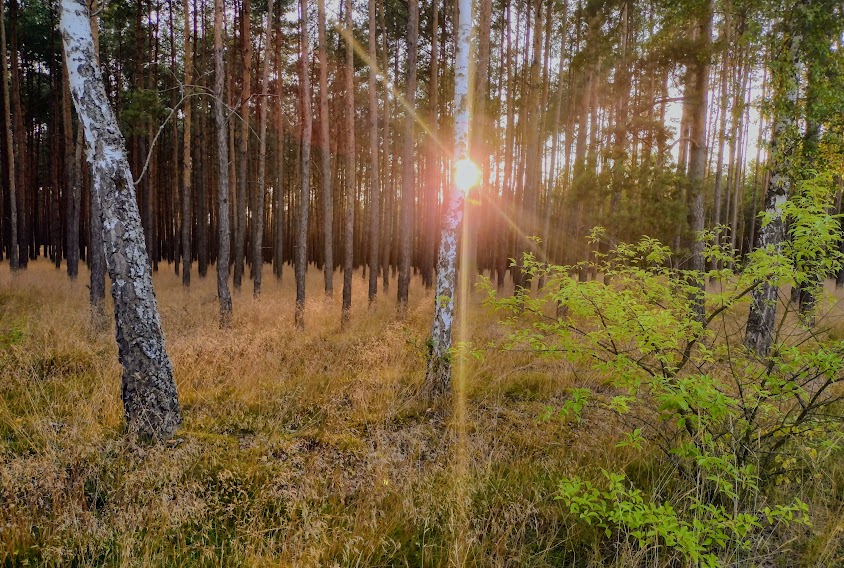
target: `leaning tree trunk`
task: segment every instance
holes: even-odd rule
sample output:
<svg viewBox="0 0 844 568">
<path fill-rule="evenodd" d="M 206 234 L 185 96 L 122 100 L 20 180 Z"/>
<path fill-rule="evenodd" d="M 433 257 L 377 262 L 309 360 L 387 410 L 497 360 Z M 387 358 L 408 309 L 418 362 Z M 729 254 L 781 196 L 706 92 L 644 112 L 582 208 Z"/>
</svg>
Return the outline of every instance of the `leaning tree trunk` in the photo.
<svg viewBox="0 0 844 568">
<path fill-rule="evenodd" d="M 800 45 L 802 38 L 799 33 L 793 32 L 789 39 L 788 57 L 776 78 L 779 83 L 775 97 L 776 115 L 771 142 L 770 177 L 765 199 L 765 211 L 770 220 L 759 230 L 757 248 L 772 247 L 778 255 L 785 239 L 786 229 L 781 207 L 788 200 L 792 185 L 793 154 L 795 149 L 797 122 L 796 110 L 800 89 L 801 68 L 800 61 Z M 766 281 L 761 283 L 753 290 L 744 341 L 745 346 L 762 356 L 767 355 L 773 342 L 778 288 L 776 284 Z"/>
<path fill-rule="evenodd" d="M 423 394 L 430 399 L 447 394 L 451 387 L 451 369 L 450 354 L 454 316 L 454 300 L 456 284 L 458 237 L 458 230 L 462 221 L 465 196 L 452 182 L 448 207 L 442 222 L 441 237 L 438 256 L 435 301 L 435 312 L 432 329 Z M 468 138 L 469 112 L 469 45 L 472 16 L 472 0 L 459 0 L 458 10 L 457 45 L 454 72 L 454 160 L 465 160 L 469 157 Z"/>
<path fill-rule="evenodd" d="M 221 327 L 230 327 L 232 314 L 232 302 L 228 284 L 230 247 L 229 192 L 228 179 L 228 153 L 225 103 L 223 97 L 224 70 L 222 29 L 223 25 L 223 0 L 215 0 L 214 41 L 215 76 L 214 93 L 214 103 L 215 125 L 218 153 L 217 159 L 218 167 L 218 221 L 217 287 L 220 307 Z"/>
<path fill-rule="evenodd" d="M 88 159 L 92 166 L 95 195 L 101 206 L 107 266 L 111 279 L 115 309 L 116 335 L 120 360 L 123 366 L 122 397 L 129 431 L 152 439 L 166 439 L 172 435 L 182 420 L 171 363 L 167 355 L 153 287 L 149 262 L 124 141 L 105 93 L 100 69 L 97 63 L 88 10 L 83 0 L 62 0 L 61 27 L 72 96 L 86 137 Z"/>
</svg>

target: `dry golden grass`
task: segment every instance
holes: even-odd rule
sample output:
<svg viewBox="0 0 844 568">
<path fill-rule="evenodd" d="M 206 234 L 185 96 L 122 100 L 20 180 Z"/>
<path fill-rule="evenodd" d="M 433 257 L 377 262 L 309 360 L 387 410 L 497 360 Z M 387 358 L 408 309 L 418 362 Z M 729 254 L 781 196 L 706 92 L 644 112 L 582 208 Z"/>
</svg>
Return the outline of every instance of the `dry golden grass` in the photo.
<svg viewBox="0 0 844 568">
<path fill-rule="evenodd" d="M 89 325 L 87 273 L 74 283 L 43 260 L 16 275 L 0 267 L 0 503 L 0 564 L 153 566 L 168 565 L 332 566 L 553 565 L 565 556 L 569 528 L 560 506 L 551 499 L 558 477 L 580 457 L 568 448 L 583 434 L 557 423 L 539 424 L 535 420 L 545 405 L 563 397 L 570 378 L 564 364 L 493 352 L 467 367 L 466 471 L 456 472 L 453 430 L 413 396 L 424 375 L 424 348 L 432 313 L 433 295 L 415 282 L 406 319 L 396 319 L 394 287 L 367 310 L 364 281 L 356 276 L 351 324 L 341 331 L 339 289 L 334 299 L 323 298 L 321 272 L 310 271 L 305 333 L 293 329 L 293 278 L 288 266 L 281 284 L 266 276 L 262 298 L 253 300 L 250 281 L 235 295 L 233 328 L 220 331 L 213 278 L 195 279 L 189 291 L 165 265 L 154 277 L 167 342 L 184 410 L 184 423 L 173 442 L 158 448 L 135 447 L 121 437 L 120 373 L 112 331 L 95 333 Z M 469 312 L 470 336 L 501 333 L 475 297 Z M 457 479 L 465 479 L 467 491 L 456 491 Z"/>
<path fill-rule="evenodd" d="M 394 287 L 368 310 L 364 280 L 356 276 L 351 324 L 340 330 L 340 289 L 332 300 L 323 297 L 321 272 L 310 271 L 305 332 L 293 328 L 293 275 L 288 266 L 280 285 L 269 273 L 260 299 L 253 299 L 250 281 L 235 295 L 233 328 L 220 331 L 213 273 L 186 291 L 167 265 L 154 277 L 166 338 L 184 411 L 184 423 L 174 440 L 161 447 L 137 447 L 122 437 L 120 373 L 112 331 L 95 333 L 89 324 L 87 272 L 75 283 L 42 260 L 17 275 L 0 266 L 0 565 L 144 566 L 595 566 L 597 534 L 576 522 L 553 497 L 561 476 L 630 464 L 630 456 L 614 447 L 619 432 L 611 424 L 586 420 L 579 424 L 537 420 L 547 406 L 560 406 L 570 387 L 594 384 L 597 379 L 571 369 L 567 363 L 520 354 L 490 351 L 479 361 L 468 359 L 464 375 L 467 410 L 459 429 L 413 397 L 423 377 L 425 349 L 434 297 L 414 280 L 406 319 L 396 318 Z M 466 337 L 482 343 L 505 333 L 474 295 L 468 308 Z M 822 524 L 831 528 L 812 539 L 812 558 L 840 559 L 842 529 L 828 509 Z"/>
</svg>

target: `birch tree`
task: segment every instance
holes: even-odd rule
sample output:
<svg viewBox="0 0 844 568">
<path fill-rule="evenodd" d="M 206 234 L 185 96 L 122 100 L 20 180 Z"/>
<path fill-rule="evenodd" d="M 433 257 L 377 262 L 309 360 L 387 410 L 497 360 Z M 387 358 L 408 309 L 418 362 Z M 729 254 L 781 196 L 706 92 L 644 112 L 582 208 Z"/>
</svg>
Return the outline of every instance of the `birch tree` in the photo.
<svg viewBox="0 0 844 568">
<path fill-rule="evenodd" d="M 795 146 L 797 138 L 797 107 L 800 90 L 801 67 L 800 52 L 801 34 L 795 29 L 788 36 L 784 59 L 775 72 L 775 110 L 776 116 L 773 128 L 771 145 L 770 176 L 764 202 L 765 212 L 769 221 L 759 229 L 757 248 L 771 247 L 779 255 L 786 235 L 786 229 L 781 209 L 792 192 L 792 175 Z M 752 292 L 750 310 L 746 326 L 744 345 L 761 356 L 767 355 L 773 341 L 777 307 L 778 286 L 772 282 L 766 281 L 760 283 Z"/>
<path fill-rule="evenodd" d="M 454 182 L 459 177 L 453 174 L 449 202 L 442 223 L 436 275 L 435 311 L 431 335 L 423 393 L 429 400 L 447 394 L 451 387 L 451 368 L 450 353 L 452 342 L 457 269 L 458 231 L 461 225 L 465 200 L 464 188 L 458 188 Z M 469 116 L 469 67 L 470 35 L 472 16 L 472 0 L 458 0 L 457 44 L 454 72 L 454 143 L 453 154 L 456 165 L 467 164 L 469 155 L 468 138 Z"/>
<path fill-rule="evenodd" d="M 181 412 L 173 376 L 173 369 L 167 354 L 153 287 L 149 262 L 124 140 L 106 95 L 96 55 L 87 6 L 83 0 L 62 0 L 60 21 L 71 92 L 86 142 L 88 160 L 92 167 L 94 195 L 101 209 L 107 266 L 112 283 L 119 359 L 123 367 L 122 382 L 122 396 L 128 431 L 145 438 L 165 439 L 171 436 L 181 422 Z"/>
</svg>

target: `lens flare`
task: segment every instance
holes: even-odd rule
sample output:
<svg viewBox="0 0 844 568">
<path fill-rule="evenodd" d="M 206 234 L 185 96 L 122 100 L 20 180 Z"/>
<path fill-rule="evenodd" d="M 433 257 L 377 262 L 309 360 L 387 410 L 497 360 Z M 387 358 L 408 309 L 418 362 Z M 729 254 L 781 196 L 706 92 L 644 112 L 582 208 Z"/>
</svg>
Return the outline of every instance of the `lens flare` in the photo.
<svg viewBox="0 0 844 568">
<path fill-rule="evenodd" d="M 454 166 L 454 183 L 457 189 L 463 193 L 468 194 L 472 188 L 479 183 L 482 173 L 478 166 L 470 160 L 466 159 L 461 159 L 456 162 Z"/>
</svg>

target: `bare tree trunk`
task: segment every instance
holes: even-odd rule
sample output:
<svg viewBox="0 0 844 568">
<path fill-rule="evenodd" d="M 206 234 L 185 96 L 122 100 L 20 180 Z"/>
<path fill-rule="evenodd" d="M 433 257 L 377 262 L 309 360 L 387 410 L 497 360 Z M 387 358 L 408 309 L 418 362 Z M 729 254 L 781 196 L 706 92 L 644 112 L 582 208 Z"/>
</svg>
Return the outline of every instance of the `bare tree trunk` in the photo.
<svg viewBox="0 0 844 568">
<path fill-rule="evenodd" d="M 74 183 L 74 140 L 71 109 L 72 105 L 67 68 L 66 63 L 62 67 L 62 114 L 64 153 L 64 183 L 66 202 L 66 236 L 65 255 L 67 263 L 67 273 L 70 280 L 75 280 L 78 274 L 80 217 L 81 201 L 81 187 Z"/>
<path fill-rule="evenodd" d="M 218 221 L 217 287 L 220 310 L 220 326 L 227 329 L 231 324 L 232 312 L 232 302 L 228 282 L 230 245 L 230 238 L 228 164 L 229 158 L 228 151 L 225 103 L 223 97 L 223 86 L 225 78 L 225 71 L 223 59 L 223 0 L 215 0 L 214 41 L 215 79 L 214 88 L 214 114 L 218 156 Z"/>
<path fill-rule="evenodd" d="M 285 155 L 285 136 L 284 125 L 285 119 L 281 89 L 279 87 L 276 99 L 276 118 L 278 122 L 277 143 L 277 180 L 273 192 L 273 198 L 275 202 L 274 213 L 274 253 L 273 268 L 277 280 L 281 279 L 283 269 L 284 253 L 284 195 Z M 280 78 L 282 66 L 281 51 L 282 33 L 280 27 L 277 34 L 278 42 L 276 49 L 276 72 Z"/>
<path fill-rule="evenodd" d="M 431 37 L 431 70 L 429 88 L 429 123 L 433 134 L 428 136 L 428 146 L 427 167 L 429 172 L 426 180 L 428 187 L 426 191 L 427 203 L 424 210 L 425 222 L 422 276 L 426 288 L 430 289 L 433 285 L 433 277 L 437 237 L 437 222 L 439 206 L 440 162 L 439 158 L 440 150 L 437 146 L 438 124 L 438 98 L 439 48 L 438 44 L 439 22 L 439 0 L 433 0 L 432 11 L 433 19 Z"/>
<path fill-rule="evenodd" d="M 450 192 L 449 205 L 442 224 L 442 234 L 439 251 L 434 315 L 423 394 L 431 399 L 447 394 L 451 388 L 451 368 L 450 353 L 452 342 L 454 315 L 454 301 L 456 290 L 458 230 L 462 222 L 465 194 L 453 186 Z M 469 115 L 469 59 L 472 6 L 471 0 L 458 0 L 457 47 L 454 72 L 454 107 L 456 112 L 454 123 L 454 159 L 465 160 L 469 158 L 468 137 Z"/>
<path fill-rule="evenodd" d="M 770 152 L 770 177 L 765 198 L 765 211 L 771 220 L 759 229 L 757 248 L 772 247 L 778 254 L 786 235 L 786 229 L 782 214 L 782 206 L 788 200 L 793 184 L 791 177 L 796 140 L 795 132 L 797 125 L 796 108 L 800 92 L 801 67 L 800 56 L 800 44 L 803 38 L 798 31 L 792 30 L 789 36 L 786 56 L 789 58 L 774 77 L 776 83 L 774 100 L 777 105 Z M 753 290 L 744 341 L 745 346 L 762 356 L 767 355 L 773 342 L 777 306 L 778 286 L 766 281 L 761 283 Z"/>
<path fill-rule="evenodd" d="M 308 0 L 300 0 L 300 31 L 301 35 L 300 82 L 301 109 L 303 123 L 301 157 L 301 185 L 297 234 L 296 265 L 296 295 L 295 322 L 298 329 L 304 329 L 305 286 L 308 261 L 307 253 L 308 237 L 308 220 L 310 200 L 310 154 L 312 123 L 310 83 L 308 66 L 309 60 Z"/>
<path fill-rule="evenodd" d="M 261 83 L 260 115 L 259 120 L 259 154 L 256 205 L 254 222 L 255 227 L 252 245 L 253 279 L 253 296 L 258 297 L 261 291 L 263 259 L 264 205 L 266 197 L 266 166 L 267 144 L 267 126 L 270 102 L 268 97 L 269 81 L 269 71 L 271 58 L 269 55 L 271 42 L 273 21 L 273 0 L 268 0 L 268 20 Z"/>
<path fill-rule="evenodd" d="M 344 260 L 343 290 L 341 324 L 346 324 L 350 318 L 352 285 L 354 266 L 354 230 L 356 173 L 355 168 L 355 111 L 354 62 L 354 26 L 352 18 L 352 0 L 345 0 L 345 10 L 346 59 L 344 72 L 346 117 L 346 156 L 344 181 L 345 205 Z"/>
<path fill-rule="evenodd" d="M 413 214 L 415 183 L 415 161 L 414 157 L 415 141 L 415 104 L 419 6 L 418 0 L 410 0 L 408 4 L 407 48 L 408 52 L 407 66 L 408 74 L 407 78 L 406 111 L 407 115 L 404 136 L 403 169 L 402 176 L 401 233 L 399 273 L 397 289 L 397 302 L 400 313 L 404 312 L 407 307 L 409 290 L 411 255 L 411 245 L 413 226 Z"/>
<path fill-rule="evenodd" d="M 242 81 L 240 131 L 237 149 L 238 155 L 236 194 L 236 215 L 234 249 L 234 263 L 233 284 L 236 291 L 241 287 L 244 268 L 245 246 L 247 219 L 246 215 L 248 187 L 248 145 L 250 130 L 251 69 L 252 57 L 252 50 L 250 34 L 251 24 L 251 0 L 243 0 L 243 9 L 241 21 L 242 68 Z"/>
<path fill-rule="evenodd" d="M 327 81 L 328 62 L 326 46 L 325 19 L 325 0 L 318 0 L 318 34 L 320 67 L 319 72 L 319 86 L 320 98 L 319 102 L 320 120 L 320 148 L 323 208 L 324 270 L 324 289 L 327 297 L 331 297 L 333 293 L 333 273 L 334 269 L 333 246 L 333 199 L 330 157 L 329 126 L 328 90 Z"/>
<path fill-rule="evenodd" d="M 183 160 L 183 176 L 181 202 L 181 239 L 182 261 L 182 282 L 184 287 L 189 287 L 191 282 L 191 270 L 192 260 L 191 239 L 192 211 L 191 202 L 192 184 L 191 123 L 193 100 L 186 98 L 184 108 Z M 184 0 L 184 41 L 185 45 L 184 58 L 185 75 L 184 90 L 184 96 L 189 97 L 192 93 L 191 85 L 193 76 L 191 45 L 190 6 L 189 0 Z"/>
<path fill-rule="evenodd" d="M 96 58 L 88 11 L 83 0 L 62 0 L 61 26 L 71 89 L 80 122 L 86 134 L 89 161 L 92 165 L 95 196 L 102 208 L 104 239 L 108 246 L 107 263 L 112 282 L 119 357 L 123 367 L 122 396 L 129 432 L 154 439 L 168 439 L 182 421 L 172 367 L 166 351 L 135 194 L 133 180 L 126 155 L 125 144 L 106 96 Z"/>
<path fill-rule="evenodd" d="M 698 23 L 699 31 L 700 53 L 697 58 L 691 76 L 693 83 L 688 91 L 691 126 L 691 144 L 688 177 L 690 185 L 690 227 L 692 231 L 692 254 L 691 263 L 692 269 L 702 275 L 705 269 L 705 262 L 703 252 L 704 244 L 699 235 L 704 229 L 704 180 L 706 164 L 706 120 L 708 109 L 707 104 L 712 17 L 712 0 L 708 0 Z M 693 299 L 695 308 L 699 318 L 704 318 L 703 287 L 705 283 L 702 279 L 697 283 L 701 288 L 700 294 Z"/>
<path fill-rule="evenodd" d="M 369 279 L 368 300 L 371 305 L 375 301 L 377 295 L 378 271 L 380 255 L 379 236 L 380 214 L 379 210 L 380 192 L 379 165 L 378 115 L 376 73 L 374 67 L 370 65 L 368 76 L 369 114 L 370 156 L 371 164 L 370 169 L 369 238 Z M 375 32 L 376 18 L 376 0 L 369 0 L 369 27 L 368 54 L 371 62 L 377 62 L 377 48 Z"/>
<path fill-rule="evenodd" d="M 4 84 L 3 93 L 4 116 L 5 126 L 7 158 L 7 171 L 9 187 L 10 204 L 9 219 L 11 238 L 8 254 L 11 270 L 19 270 L 18 225 L 17 211 L 18 213 L 16 181 L 16 163 L 15 142 L 16 138 L 12 126 L 11 105 L 10 101 L 11 79 L 8 63 L 6 43 L 4 3 L 0 1 L 0 64 L 2 64 L 2 71 Z"/>
</svg>

